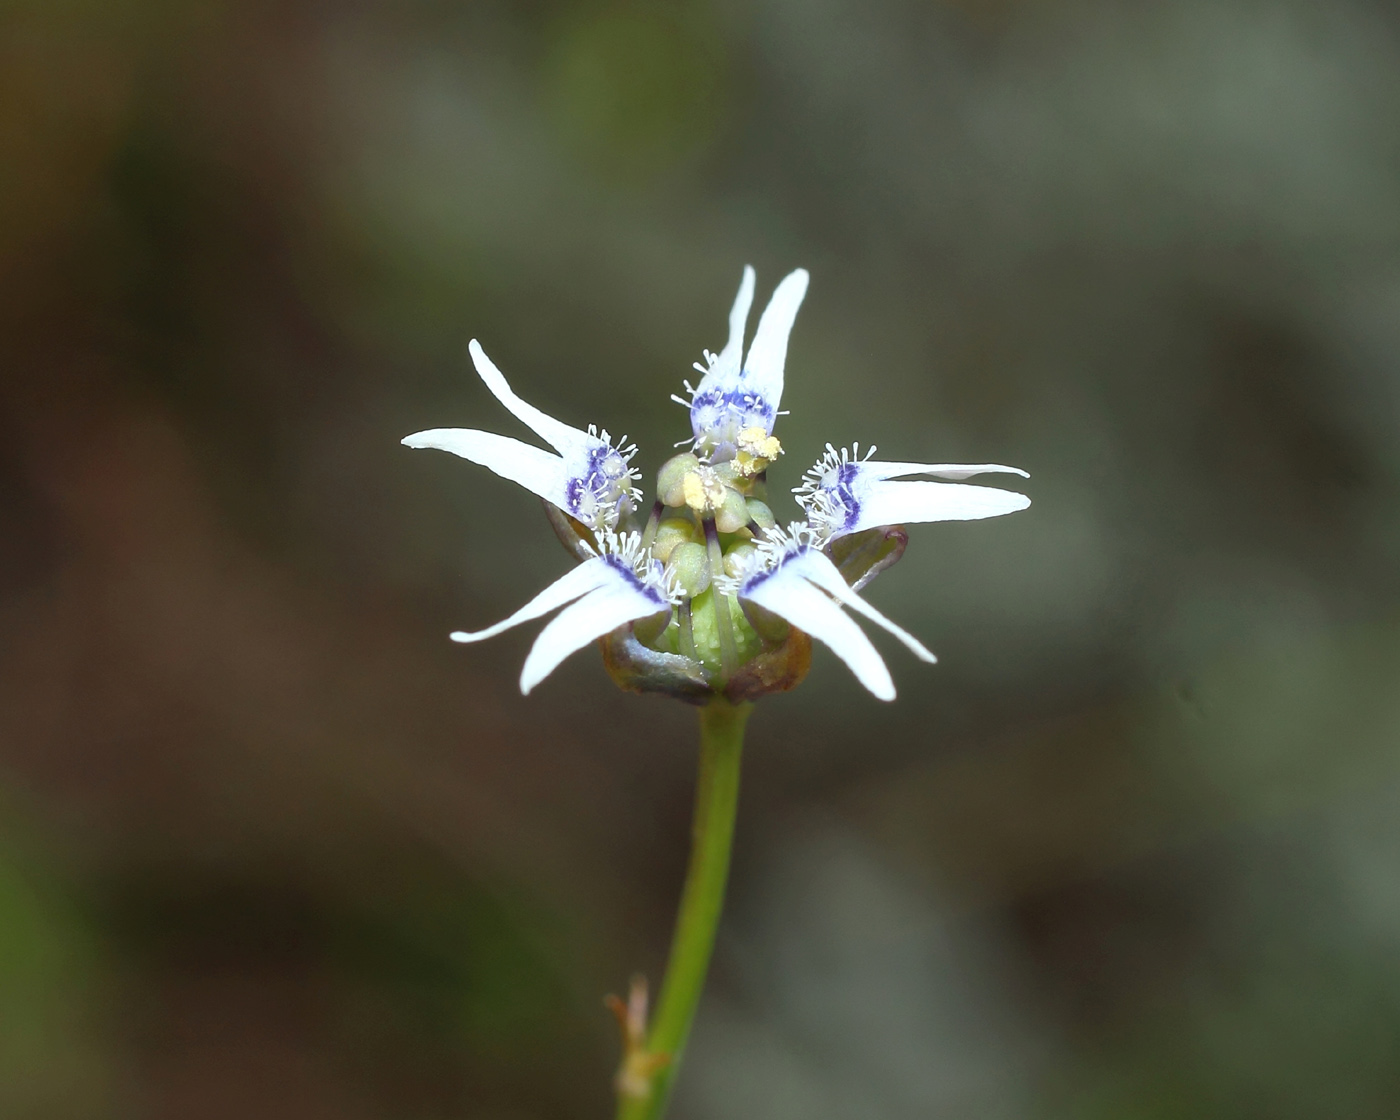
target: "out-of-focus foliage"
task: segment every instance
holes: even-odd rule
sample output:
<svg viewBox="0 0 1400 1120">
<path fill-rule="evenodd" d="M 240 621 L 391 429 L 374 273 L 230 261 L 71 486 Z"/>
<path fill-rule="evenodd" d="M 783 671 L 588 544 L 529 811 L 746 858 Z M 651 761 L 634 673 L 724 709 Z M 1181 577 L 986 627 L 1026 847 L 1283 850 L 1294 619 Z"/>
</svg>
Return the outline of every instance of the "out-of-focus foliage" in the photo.
<svg viewBox="0 0 1400 1120">
<path fill-rule="evenodd" d="M 11 858 L 0 865 L 0 1044 L 0 1110 L 15 1116 L 59 1115 L 80 1117 L 105 1115 L 113 1094 L 112 1075 L 97 1040 L 107 1023 L 100 1022 L 100 1000 L 108 980 L 97 962 L 88 922 L 46 873 L 27 866 L 15 843 L 14 829 L 9 832 Z"/>
<path fill-rule="evenodd" d="M 405 432 L 459 424 L 524 435 L 471 374 L 464 344 L 478 336 L 523 395 L 567 421 L 629 432 L 653 472 L 688 426 L 669 396 L 722 335 L 741 265 L 756 264 L 762 289 L 799 264 L 814 277 L 789 350 L 783 467 L 794 480 L 826 443 L 875 442 L 888 459 L 1014 463 L 1030 469 L 1031 510 L 987 523 L 914 527 L 907 554 L 869 593 L 941 655 L 932 669 L 892 653 L 900 700 L 877 706 L 820 650 L 806 685 L 754 714 L 729 919 L 676 1104 L 686 1118 L 1392 1118 L 1400 1109 L 1400 580 L 1400 17 L 1377 3 L 1069 0 L 362 3 L 54 0 L 0 8 L 0 981 L 0 1114 L 21 1117 L 581 1117 L 606 1115 L 617 1043 L 599 997 L 661 964 L 684 859 L 694 735 L 688 708 L 620 694 L 586 653 L 524 701 L 513 685 L 528 634 L 462 649 L 445 634 L 498 619 L 568 565 L 533 499 L 463 462 L 401 449 Z"/>
</svg>

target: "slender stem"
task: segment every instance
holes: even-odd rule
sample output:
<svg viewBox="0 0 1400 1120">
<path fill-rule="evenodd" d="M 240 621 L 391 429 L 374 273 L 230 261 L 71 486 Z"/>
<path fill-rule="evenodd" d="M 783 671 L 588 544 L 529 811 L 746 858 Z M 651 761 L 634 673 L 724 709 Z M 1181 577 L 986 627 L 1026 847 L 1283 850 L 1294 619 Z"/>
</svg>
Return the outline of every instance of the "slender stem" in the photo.
<svg viewBox="0 0 1400 1120">
<path fill-rule="evenodd" d="M 649 1054 L 669 1056 L 669 1060 L 650 1077 L 649 1092 L 620 1098 L 616 1120 L 661 1120 L 703 989 L 723 904 L 736 815 L 744 728 L 752 705 L 732 705 L 718 698 L 700 710 L 701 745 L 692 830 L 692 848 L 667 969 L 645 1047 Z"/>
</svg>

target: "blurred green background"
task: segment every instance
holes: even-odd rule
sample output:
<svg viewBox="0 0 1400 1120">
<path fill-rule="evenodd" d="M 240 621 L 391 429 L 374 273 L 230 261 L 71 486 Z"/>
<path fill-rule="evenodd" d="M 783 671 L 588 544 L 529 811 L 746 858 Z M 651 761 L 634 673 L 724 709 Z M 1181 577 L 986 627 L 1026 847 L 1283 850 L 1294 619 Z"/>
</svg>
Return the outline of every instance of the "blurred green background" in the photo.
<svg viewBox="0 0 1400 1120">
<path fill-rule="evenodd" d="M 879 705 L 823 650 L 804 688 L 764 702 L 753 718 L 729 912 L 675 1108 L 676 1120 L 1382 1118 L 1400 1115 L 1400 33 L 1395 4 L 1338 1 L 764 0 L 753 2 L 10 0 L 0 17 L 0 1115 L 18 1118 L 545 1120 L 607 1116 L 617 1041 L 600 997 L 661 966 L 685 857 L 694 746 L 690 709 L 618 693 L 588 650 L 524 700 L 514 684 L 532 632 L 455 648 L 446 633 L 495 621 L 569 566 L 532 498 L 481 469 L 397 443 L 422 427 L 477 426 L 523 436 L 470 370 L 464 344 L 476 335 L 525 397 L 564 419 L 633 435 L 650 474 L 689 429 L 671 394 L 705 347 L 718 348 L 742 265 L 759 268 L 759 300 L 799 264 L 814 278 L 788 354 L 787 485 L 827 442 L 876 442 L 889 459 L 1015 463 L 1032 471 L 1030 511 L 990 522 L 925 526 L 869 597 L 941 654 L 930 669 L 879 634 L 902 695 Z"/>
</svg>

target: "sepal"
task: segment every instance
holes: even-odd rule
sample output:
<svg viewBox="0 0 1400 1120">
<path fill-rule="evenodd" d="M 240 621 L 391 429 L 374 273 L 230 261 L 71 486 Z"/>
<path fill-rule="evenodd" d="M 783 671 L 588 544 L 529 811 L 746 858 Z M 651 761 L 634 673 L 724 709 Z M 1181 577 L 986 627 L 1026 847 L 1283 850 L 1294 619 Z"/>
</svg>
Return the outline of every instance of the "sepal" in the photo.
<svg viewBox="0 0 1400 1120">
<path fill-rule="evenodd" d="M 762 629 L 765 636 L 785 627 L 786 633 L 780 641 L 765 643 L 764 648 L 739 668 L 722 687 L 703 664 L 684 655 L 657 650 L 643 643 L 636 634 L 639 627 L 645 632 L 651 619 L 617 628 L 599 640 L 605 667 L 616 684 L 622 689 L 638 693 L 656 693 L 701 706 L 720 696 L 732 703 L 750 702 L 768 694 L 793 689 L 804 679 L 811 666 L 811 640 L 805 632 L 784 623 L 776 628 L 771 622 Z"/>
<path fill-rule="evenodd" d="M 856 591 L 860 591 L 882 572 L 895 564 L 901 559 L 908 542 L 908 534 L 904 527 L 896 525 L 873 528 L 834 540 L 828 547 L 829 556 L 849 586 Z"/>
<path fill-rule="evenodd" d="M 565 549 L 580 562 L 586 561 L 597 555 L 598 547 L 596 535 L 582 522 L 572 516 L 558 506 L 546 500 L 541 499 L 547 519 L 556 536 Z"/>
</svg>

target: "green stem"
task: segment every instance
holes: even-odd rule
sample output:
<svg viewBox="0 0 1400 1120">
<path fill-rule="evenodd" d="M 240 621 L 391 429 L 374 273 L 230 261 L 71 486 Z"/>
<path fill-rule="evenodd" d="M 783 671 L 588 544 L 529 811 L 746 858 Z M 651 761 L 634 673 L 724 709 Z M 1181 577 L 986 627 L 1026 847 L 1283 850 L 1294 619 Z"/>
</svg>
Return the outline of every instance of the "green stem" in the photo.
<svg viewBox="0 0 1400 1120">
<path fill-rule="evenodd" d="M 692 832 L 692 848 L 667 969 L 646 1042 L 647 1053 L 670 1056 L 668 1063 L 651 1077 L 649 1093 L 623 1097 L 619 1102 L 616 1120 L 661 1120 L 704 985 L 722 909 L 736 816 L 744 729 L 752 704 L 732 705 L 720 698 L 700 709 L 700 754 Z"/>
</svg>

